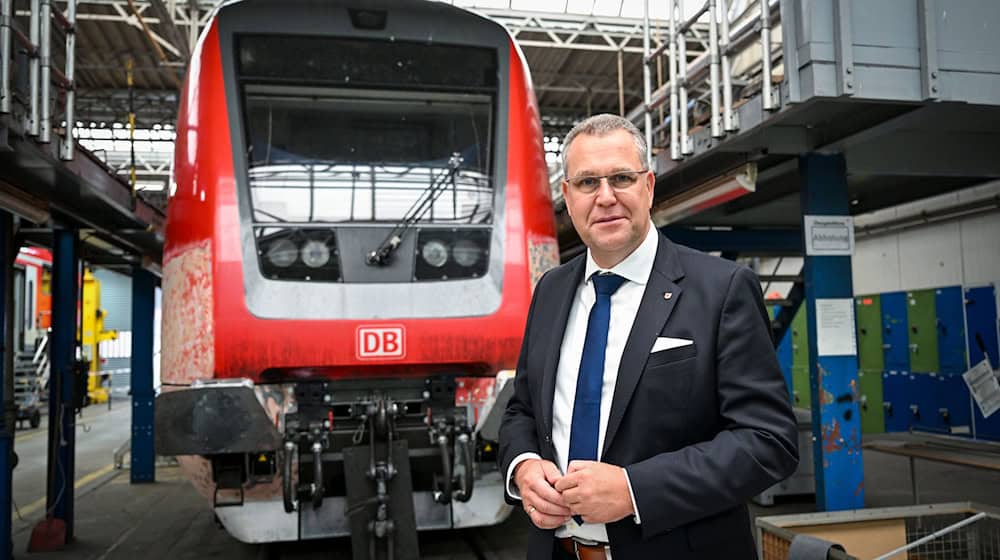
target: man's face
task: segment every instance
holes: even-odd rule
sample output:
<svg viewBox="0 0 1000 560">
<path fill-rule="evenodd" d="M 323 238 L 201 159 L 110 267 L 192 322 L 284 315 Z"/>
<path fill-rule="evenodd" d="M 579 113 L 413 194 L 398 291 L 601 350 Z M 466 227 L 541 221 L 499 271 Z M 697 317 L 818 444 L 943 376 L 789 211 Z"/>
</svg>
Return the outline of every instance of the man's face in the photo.
<svg viewBox="0 0 1000 560">
<path fill-rule="evenodd" d="M 590 249 L 595 261 L 602 267 L 609 268 L 619 263 L 641 244 L 648 231 L 655 178 L 651 171 L 637 174 L 633 185 L 622 188 L 629 173 L 645 169 L 631 135 L 626 130 L 619 130 L 602 136 L 582 134 L 575 138 L 566 153 L 566 178 L 561 185 L 568 211 L 575 228 L 585 245 Z M 589 193 L 594 183 L 593 179 L 580 181 L 581 178 L 612 175 L 617 178 L 599 180 L 596 189 Z M 612 187 L 611 182 L 616 182 L 619 188 Z"/>
</svg>

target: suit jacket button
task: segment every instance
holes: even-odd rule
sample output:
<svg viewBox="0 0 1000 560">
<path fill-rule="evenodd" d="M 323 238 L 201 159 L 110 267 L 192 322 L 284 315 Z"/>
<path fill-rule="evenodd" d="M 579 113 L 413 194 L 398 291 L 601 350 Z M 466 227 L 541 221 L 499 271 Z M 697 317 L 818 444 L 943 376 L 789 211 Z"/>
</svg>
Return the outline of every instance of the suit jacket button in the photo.
<svg viewBox="0 0 1000 560">
<path fill-rule="evenodd" d="M 544 440 L 546 443 L 550 443 L 551 439 L 551 437 L 550 436 L 546 436 L 545 435 Z"/>
</svg>

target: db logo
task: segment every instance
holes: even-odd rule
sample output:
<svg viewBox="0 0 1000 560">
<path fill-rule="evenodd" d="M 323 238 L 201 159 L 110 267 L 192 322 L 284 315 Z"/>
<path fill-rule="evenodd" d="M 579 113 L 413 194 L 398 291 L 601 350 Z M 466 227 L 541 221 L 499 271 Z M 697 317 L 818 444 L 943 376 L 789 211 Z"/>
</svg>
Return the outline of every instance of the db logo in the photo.
<svg viewBox="0 0 1000 560">
<path fill-rule="evenodd" d="M 404 358 L 405 354 L 405 340 L 404 336 L 405 330 L 402 325 L 382 325 L 378 326 L 358 326 L 357 331 L 357 358 L 362 359 Z"/>
</svg>

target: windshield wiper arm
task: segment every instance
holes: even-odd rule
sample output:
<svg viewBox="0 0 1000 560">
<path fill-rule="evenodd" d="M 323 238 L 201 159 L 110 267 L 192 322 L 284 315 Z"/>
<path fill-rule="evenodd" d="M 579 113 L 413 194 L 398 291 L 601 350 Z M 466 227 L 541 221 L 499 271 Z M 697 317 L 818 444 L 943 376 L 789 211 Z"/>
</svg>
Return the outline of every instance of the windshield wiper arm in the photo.
<svg viewBox="0 0 1000 560">
<path fill-rule="evenodd" d="M 453 181 L 464 159 L 458 152 L 454 152 L 448 162 L 448 169 L 440 175 L 425 189 L 407 212 L 403 219 L 395 225 L 384 241 L 375 249 L 369 252 L 366 257 L 366 263 L 375 266 L 384 266 L 389 263 L 394 252 L 401 245 L 403 236 L 408 229 L 431 209 L 436 201 L 445 190 L 448 183 Z"/>
</svg>

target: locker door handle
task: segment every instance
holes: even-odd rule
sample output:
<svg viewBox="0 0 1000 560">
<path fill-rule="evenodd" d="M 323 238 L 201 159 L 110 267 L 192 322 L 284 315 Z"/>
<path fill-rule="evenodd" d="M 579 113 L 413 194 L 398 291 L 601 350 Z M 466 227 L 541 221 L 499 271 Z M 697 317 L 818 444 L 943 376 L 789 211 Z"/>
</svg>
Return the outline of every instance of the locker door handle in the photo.
<svg viewBox="0 0 1000 560">
<path fill-rule="evenodd" d="M 912 353 L 917 353 L 919 345 L 917 344 L 910 344 L 909 347 Z"/>
</svg>

